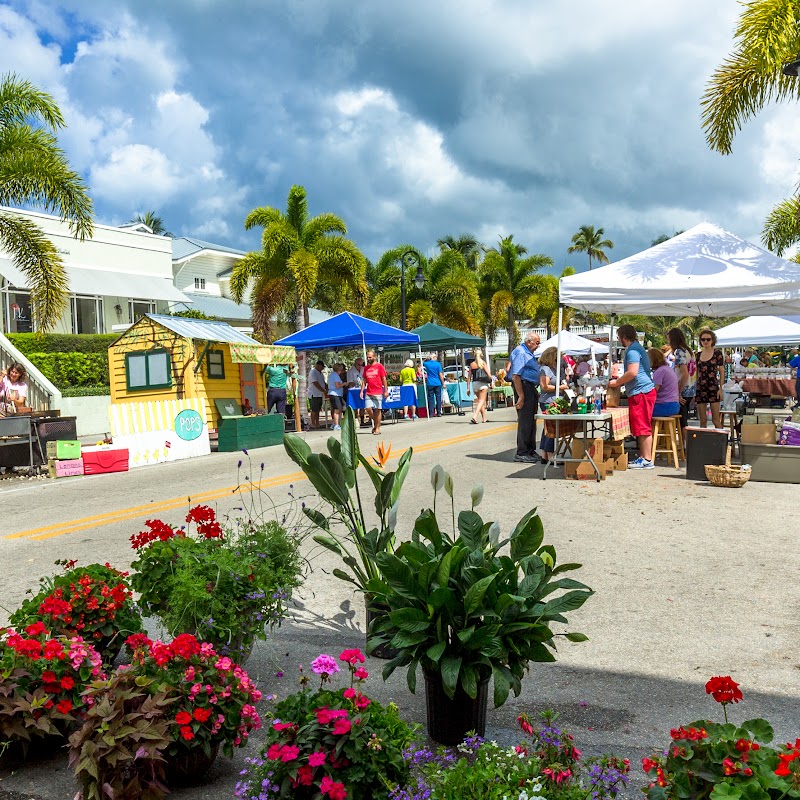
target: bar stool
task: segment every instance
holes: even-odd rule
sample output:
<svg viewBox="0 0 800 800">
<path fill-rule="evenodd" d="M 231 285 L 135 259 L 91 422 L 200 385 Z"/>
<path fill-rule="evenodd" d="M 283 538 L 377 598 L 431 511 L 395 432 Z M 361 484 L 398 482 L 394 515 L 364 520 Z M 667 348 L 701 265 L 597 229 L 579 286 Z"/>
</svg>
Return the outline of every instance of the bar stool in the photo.
<svg viewBox="0 0 800 800">
<path fill-rule="evenodd" d="M 653 425 L 652 429 L 653 443 L 653 462 L 660 454 L 672 458 L 675 470 L 679 468 L 678 452 L 675 419 L 671 417 L 653 417 L 652 421 Z M 665 440 L 667 446 L 661 447 L 659 446 L 660 440 Z"/>
<path fill-rule="evenodd" d="M 677 414 L 672 417 L 675 423 L 676 438 L 678 453 L 680 461 L 685 461 L 686 459 L 684 443 L 683 432 L 681 425 L 681 415 Z"/>
</svg>

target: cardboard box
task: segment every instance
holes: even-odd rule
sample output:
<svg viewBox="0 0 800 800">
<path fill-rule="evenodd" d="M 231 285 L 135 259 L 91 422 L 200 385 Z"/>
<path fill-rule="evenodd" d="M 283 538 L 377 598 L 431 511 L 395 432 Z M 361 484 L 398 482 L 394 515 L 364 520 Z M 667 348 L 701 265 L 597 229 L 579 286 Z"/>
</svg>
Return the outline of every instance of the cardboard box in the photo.
<svg viewBox="0 0 800 800">
<path fill-rule="evenodd" d="M 79 459 L 81 456 L 81 446 L 78 441 L 70 440 L 59 440 L 57 441 L 48 441 L 46 445 L 46 455 L 48 459 L 66 460 Z"/>
<path fill-rule="evenodd" d="M 613 475 L 615 468 L 615 458 L 607 458 L 603 463 L 602 469 L 604 474 L 604 477 L 608 477 Z"/>
<path fill-rule="evenodd" d="M 95 447 L 83 448 L 82 455 L 85 475 L 90 475 L 129 471 L 129 453 L 127 449 L 109 447 Z"/>
<path fill-rule="evenodd" d="M 600 470 L 601 474 L 601 479 L 605 479 L 604 462 L 604 443 L 602 439 L 586 440 L 575 438 L 572 444 L 572 456 L 577 459 L 585 455 L 587 442 L 589 446 L 589 452 L 593 460 Z M 597 474 L 588 459 L 580 462 L 569 462 L 565 464 L 565 478 L 580 479 L 597 479 Z"/>
<path fill-rule="evenodd" d="M 627 453 L 623 453 L 622 455 L 617 457 L 614 462 L 615 466 L 615 470 L 622 471 L 626 471 L 628 468 L 628 457 Z"/>
<path fill-rule="evenodd" d="M 771 445 L 776 443 L 776 429 L 774 423 L 768 424 L 743 424 L 741 428 L 741 442 L 747 444 L 769 444 Z"/>
<path fill-rule="evenodd" d="M 73 476 L 80 476 L 84 475 L 84 466 L 82 458 L 67 460 L 48 459 L 48 473 L 51 478 L 57 478 Z"/>
</svg>

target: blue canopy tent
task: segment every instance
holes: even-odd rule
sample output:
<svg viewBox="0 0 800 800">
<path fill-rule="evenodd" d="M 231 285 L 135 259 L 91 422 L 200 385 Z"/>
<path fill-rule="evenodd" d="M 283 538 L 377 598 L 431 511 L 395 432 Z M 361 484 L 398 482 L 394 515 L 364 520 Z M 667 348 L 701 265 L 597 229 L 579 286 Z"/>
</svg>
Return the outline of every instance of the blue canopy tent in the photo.
<svg viewBox="0 0 800 800">
<path fill-rule="evenodd" d="M 361 348 L 366 362 L 367 347 L 409 346 L 411 350 L 416 347 L 421 358 L 420 337 L 415 333 L 407 332 L 349 312 L 343 312 L 279 340 L 275 344 L 293 347 L 297 351 L 333 349 L 332 350 Z M 423 371 L 423 384 L 425 384 Z"/>
</svg>

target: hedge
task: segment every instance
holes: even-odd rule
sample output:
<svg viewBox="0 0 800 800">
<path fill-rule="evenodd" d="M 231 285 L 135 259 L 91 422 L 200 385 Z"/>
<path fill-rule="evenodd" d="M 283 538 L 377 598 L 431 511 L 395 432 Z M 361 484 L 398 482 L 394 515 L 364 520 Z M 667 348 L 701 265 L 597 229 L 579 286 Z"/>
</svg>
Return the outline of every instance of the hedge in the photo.
<svg viewBox="0 0 800 800">
<path fill-rule="evenodd" d="M 119 334 L 100 334 L 90 335 L 73 334 L 11 333 L 6 335 L 10 342 L 24 355 L 30 358 L 31 354 L 54 353 L 62 353 L 67 354 L 78 353 L 107 355 L 108 347 L 119 338 Z"/>
<path fill-rule="evenodd" d="M 69 387 L 62 390 L 62 397 L 106 396 L 110 395 L 110 385 L 97 385 L 95 386 Z"/>
<path fill-rule="evenodd" d="M 110 383 L 109 379 L 108 360 L 107 353 L 55 352 L 34 352 L 27 355 L 30 361 L 54 384 L 61 390 L 70 387 L 77 387 L 106 385 Z"/>
</svg>

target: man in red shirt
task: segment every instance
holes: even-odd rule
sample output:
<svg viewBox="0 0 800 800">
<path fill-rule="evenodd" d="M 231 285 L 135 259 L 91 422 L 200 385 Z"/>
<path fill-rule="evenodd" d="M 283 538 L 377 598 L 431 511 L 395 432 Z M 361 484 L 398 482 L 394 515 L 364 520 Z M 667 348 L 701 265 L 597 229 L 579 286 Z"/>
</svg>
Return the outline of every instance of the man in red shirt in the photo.
<svg viewBox="0 0 800 800">
<path fill-rule="evenodd" d="M 382 364 L 377 361 L 375 351 L 367 351 L 367 364 L 363 370 L 363 384 L 361 390 L 361 398 L 365 400 L 366 409 L 372 423 L 372 433 L 376 435 L 380 433 L 383 400 L 388 396 L 387 374 Z"/>
</svg>

